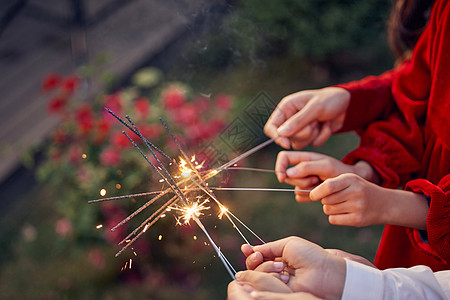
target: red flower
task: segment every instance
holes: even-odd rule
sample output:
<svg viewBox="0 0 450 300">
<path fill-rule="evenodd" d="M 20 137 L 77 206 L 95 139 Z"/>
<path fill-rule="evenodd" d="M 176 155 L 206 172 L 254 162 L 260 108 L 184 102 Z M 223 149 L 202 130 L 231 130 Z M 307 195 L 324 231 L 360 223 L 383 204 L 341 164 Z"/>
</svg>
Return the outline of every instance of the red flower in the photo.
<svg viewBox="0 0 450 300">
<path fill-rule="evenodd" d="M 139 118 L 144 119 L 147 117 L 150 111 L 150 107 L 149 100 L 143 97 L 139 98 L 134 101 L 134 105 L 136 116 L 137 114 Z"/>
<path fill-rule="evenodd" d="M 87 133 L 93 128 L 94 124 L 94 116 L 92 110 L 93 109 L 86 104 L 84 105 L 83 105 L 76 111 L 75 118 L 78 124 L 78 127 L 82 135 Z"/>
<path fill-rule="evenodd" d="M 102 117 L 101 119 L 97 121 L 96 128 L 96 133 L 95 140 L 97 144 L 101 144 L 105 139 L 107 136 L 112 125 L 107 119 L 106 117 Z"/>
<path fill-rule="evenodd" d="M 75 89 L 78 85 L 79 81 L 79 77 L 77 75 L 73 75 L 66 78 L 65 78 L 62 84 L 62 88 L 66 93 L 71 94 Z"/>
<path fill-rule="evenodd" d="M 232 104 L 232 100 L 230 96 L 224 94 L 220 94 L 215 97 L 216 106 L 220 109 L 223 110 L 228 110 L 231 108 Z"/>
<path fill-rule="evenodd" d="M 144 124 L 143 125 L 139 125 L 138 128 L 142 135 L 148 140 L 159 136 L 161 132 L 160 128 L 158 125 L 154 125 Z"/>
<path fill-rule="evenodd" d="M 121 132 L 115 132 L 112 137 L 112 144 L 116 147 L 120 149 L 125 149 L 130 147 L 131 145 L 131 143 L 125 135 Z"/>
<path fill-rule="evenodd" d="M 67 101 L 68 100 L 62 97 L 58 96 L 51 99 L 48 104 L 48 109 L 50 113 L 54 114 L 59 113 L 63 111 L 66 105 Z"/>
<path fill-rule="evenodd" d="M 164 103 L 165 108 L 166 108 L 170 110 L 178 108 L 183 105 L 186 99 L 185 90 L 180 87 L 176 86 L 172 86 L 167 88 L 162 92 L 163 105 Z"/>
<path fill-rule="evenodd" d="M 103 150 L 100 155 L 100 163 L 103 165 L 108 166 L 112 166 L 112 167 L 116 166 L 120 163 L 121 159 L 121 156 L 117 149 L 113 148 L 114 147 L 110 147 Z"/>
<path fill-rule="evenodd" d="M 53 142 L 57 144 L 62 145 L 67 142 L 67 136 L 63 130 L 62 129 L 58 129 L 54 131 L 52 137 Z"/>
<path fill-rule="evenodd" d="M 60 75 L 56 73 L 52 74 L 50 74 L 44 78 L 44 79 L 41 86 L 43 91 L 45 92 L 49 92 L 53 90 L 60 84 L 61 80 L 62 79 Z"/>
<path fill-rule="evenodd" d="M 174 117 L 176 122 L 182 125 L 189 125 L 198 122 L 199 114 L 197 110 L 195 105 L 191 103 L 186 103 L 186 104 L 174 111 L 173 112 Z"/>
</svg>

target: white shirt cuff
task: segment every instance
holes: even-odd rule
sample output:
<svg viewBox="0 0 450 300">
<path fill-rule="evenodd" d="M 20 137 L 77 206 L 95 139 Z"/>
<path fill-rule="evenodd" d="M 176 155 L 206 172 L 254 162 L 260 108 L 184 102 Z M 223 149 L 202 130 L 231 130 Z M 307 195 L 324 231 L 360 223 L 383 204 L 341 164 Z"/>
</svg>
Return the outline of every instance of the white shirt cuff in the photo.
<svg viewBox="0 0 450 300">
<path fill-rule="evenodd" d="M 381 299 L 383 294 L 383 279 L 382 272 L 379 270 L 351 260 L 345 258 L 346 262 L 346 276 L 342 299 Z"/>
</svg>

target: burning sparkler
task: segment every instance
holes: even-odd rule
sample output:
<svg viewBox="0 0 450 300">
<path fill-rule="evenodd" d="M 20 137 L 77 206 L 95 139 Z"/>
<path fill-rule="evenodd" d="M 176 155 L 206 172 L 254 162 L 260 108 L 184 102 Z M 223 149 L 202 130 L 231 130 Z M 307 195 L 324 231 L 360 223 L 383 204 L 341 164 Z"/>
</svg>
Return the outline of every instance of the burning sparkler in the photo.
<svg viewBox="0 0 450 300">
<path fill-rule="evenodd" d="M 123 246 L 116 256 L 120 255 L 123 251 L 131 246 L 134 242 L 138 238 L 169 211 L 173 210 L 179 212 L 180 216 L 175 218 L 178 225 L 188 224 L 193 219 L 204 233 L 232 278 L 234 278 L 235 270 L 217 246 L 200 220 L 205 210 L 212 208 L 208 204 L 211 198 L 218 205 L 219 211 L 218 216 L 220 220 L 225 216 L 245 241 L 249 243 L 232 219 L 235 220 L 263 243 L 265 242 L 224 206 L 216 197 L 213 190 L 228 190 L 232 188 L 217 188 L 209 187 L 207 181 L 223 171 L 229 169 L 238 169 L 236 163 L 273 142 L 273 138 L 253 148 L 221 166 L 215 169 L 204 172 L 198 171 L 204 166 L 196 161 L 195 156 L 189 157 L 183 149 L 164 121 L 160 120 L 174 141 L 182 155 L 177 162 L 154 145 L 143 136 L 130 118 L 126 117 L 128 123 L 108 109 L 106 110 L 142 140 L 157 164 L 152 163 L 143 151 L 127 133 L 123 132 L 137 150 L 161 178 L 161 182 L 167 183 L 168 188 L 161 191 L 98 199 L 89 202 L 89 203 L 152 195 L 156 195 L 111 229 L 113 231 L 127 222 L 159 199 L 168 194 L 172 194 L 172 196 L 118 244 Z M 175 165 L 179 170 L 179 175 L 171 175 L 156 153 L 167 159 L 169 166 Z M 198 195 L 196 201 L 191 201 L 189 194 L 195 191 L 203 191 L 207 197 L 203 202 Z M 258 169 L 242 168 L 248 171 L 255 171 Z M 258 190 L 255 188 L 244 188 L 241 190 Z M 262 190 L 277 190 L 275 189 L 258 189 Z M 106 191 L 100 195 L 106 196 Z"/>
</svg>

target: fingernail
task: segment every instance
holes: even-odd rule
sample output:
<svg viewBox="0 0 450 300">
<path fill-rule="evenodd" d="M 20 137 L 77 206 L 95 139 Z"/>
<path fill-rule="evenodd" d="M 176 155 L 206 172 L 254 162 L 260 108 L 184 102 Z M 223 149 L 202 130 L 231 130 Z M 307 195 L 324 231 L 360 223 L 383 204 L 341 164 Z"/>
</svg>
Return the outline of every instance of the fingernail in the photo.
<svg viewBox="0 0 450 300">
<path fill-rule="evenodd" d="M 242 285 L 243 289 L 248 293 L 253 293 L 251 292 L 255 291 L 255 289 L 249 285 L 245 284 L 246 285 Z"/>
<path fill-rule="evenodd" d="M 285 284 L 286 283 L 289 281 L 289 276 L 285 274 L 284 274 L 280 275 L 281 282 L 282 280 Z"/>
<path fill-rule="evenodd" d="M 254 298 L 258 298 L 258 296 L 259 296 L 257 291 L 252 291 L 250 294 L 251 297 Z"/>
<path fill-rule="evenodd" d="M 279 127 L 277 131 L 277 132 L 279 135 L 283 135 L 288 133 L 290 129 L 290 126 L 286 125 L 282 125 L 284 126 Z"/>
<path fill-rule="evenodd" d="M 283 270 L 284 267 L 284 263 L 282 262 L 274 262 L 273 265 L 274 268 L 279 271 Z"/>
<path fill-rule="evenodd" d="M 238 272 L 235 274 L 235 278 L 238 279 L 241 277 L 242 273 L 243 272 Z"/>
<path fill-rule="evenodd" d="M 286 170 L 286 175 L 290 177 L 292 177 L 298 175 L 297 173 L 297 169 L 295 168 L 291 168 Z"/>
</svg>

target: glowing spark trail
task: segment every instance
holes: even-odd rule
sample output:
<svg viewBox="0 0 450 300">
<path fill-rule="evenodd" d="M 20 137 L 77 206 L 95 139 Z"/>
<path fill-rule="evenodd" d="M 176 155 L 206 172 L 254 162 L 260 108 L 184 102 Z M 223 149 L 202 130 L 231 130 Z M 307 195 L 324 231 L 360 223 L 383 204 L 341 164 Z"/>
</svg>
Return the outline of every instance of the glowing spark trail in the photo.
<svg viewBox="0 0 450 300">
<path fill-rule="evenodd" d="M 116 255 L 117 256 L 130 246 L 157 221 L 164 216 L 166 211 L 173 210 L 181 212 L 181 216 L 177 219 L 177 223 L 181 224 L 180 219 L 186 224 L 193 219 L 204 233 L 228 272 L 233 279 L 236 272 L 219 248 L 214 242 L 199 218 L 204 210 L 211 209 L 205 204 L 210 202 L 208 198 L 202 202 L 198 200 L 194 202 L 189 200 L 188 193 L 195 191 L 202 191 L 212 199 L 213 199 L 220 209 L 219 218 L 226 216 L 233 226 L 248 244 L 248 241 L 233 221 L 232 217 L 236 220 L 263 243 L 265 243 L 240 220 L 218 201 L 212 190 L 217 190 L 278 191 L 307 191 L 301 190 L 246 188 L 211 188 L 206 181 L 211 178 L 234 165 L 239 161 L 273 142 L 273 138 L 251 149 L 218 168 L 204 172 L 199 171 L 204 165 L 196 162 L 195 156 L 189 157 L 184 151 L 176 138 L 161 118 L 161 122 L 174 141 L 182 155 L 179 163 L 166 154 L 146 139 L 128 116 L 126 118 L 129 124 L 106 108 L 108 112 L 142 140 L 150 153 L 156 161 L 157 165 L 153 164 L 139 146 L 124 131 L 123 133 L 147 162 L 161 178 L 161 181 L 169 187 L 161 191 L 114 197 L 104 198 L 89 201 L 89 203 L 155 195 L 155 196 L 111 229 L 113 231 L 127 222 L 159 199 L 168 194 L 172 194 L 171 198 L 167 200 L 152 214 L 119 243 L 119 245 L 125 244 Z M 180 176 L 172 176 L 158 157 L 156 152 L 169 161 L 169 166 L 177 166 L 180 172 Z M 264 172 L 274 172 L 270 170 L 238 167 L 234 166 L 235 169 Z M 177 183 L 173 178 L 181 178 Z M 106 196 L 106 191 L 100 195 Z M 129 265 L 131 269 L 131 259 Z"/>
</svg>

